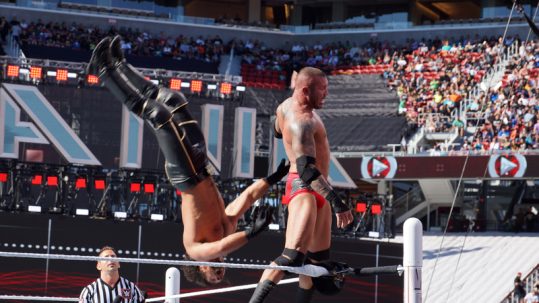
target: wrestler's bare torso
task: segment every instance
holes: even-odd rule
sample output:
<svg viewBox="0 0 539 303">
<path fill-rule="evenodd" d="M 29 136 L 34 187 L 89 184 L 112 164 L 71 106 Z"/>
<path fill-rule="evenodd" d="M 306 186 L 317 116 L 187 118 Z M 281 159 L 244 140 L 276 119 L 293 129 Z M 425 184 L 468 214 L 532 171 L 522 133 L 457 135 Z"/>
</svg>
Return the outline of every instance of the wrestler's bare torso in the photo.
<svg viewBox="0 0 539 303">
<path fill-rule="evenodd" d="M 277 122 L 282 133 L 283 137 L 283 141 L 286 153 L 291 163 L 290 172 L 297 172 L 296 163 L 296 159 L 300 156 L 292 149 L 293 140 L 298 140 L 297 142 L 304 146 L 306 145 L 303 139 L 297 136 L 298 128 L 305 127 L 312 127 L 312 134 L 314 138 L 314 146 L 312 146 L 314 154 L 309 156 L 316 157 L 316 166 L 323 175 L 327 178 L 329 171 L 329 145 L 325 127 L 319 115 L 311 108 L 304 105 L 302 106 L 291 97 L 284 101 L 276 110 Z"/>
<path fill-rule="evenodd" d="M 234 232 L 236 229 L 237 220 L 231 220 L 226 214 L 223 200 L 212 178 L 208 177 L 192 189 L 182 192 L 182 217 L 184 229 L 183 236 L 183 242 L 187 252 L 189 254 L 190 247 L 197 243 L 215 242 Z"/>
</svg>

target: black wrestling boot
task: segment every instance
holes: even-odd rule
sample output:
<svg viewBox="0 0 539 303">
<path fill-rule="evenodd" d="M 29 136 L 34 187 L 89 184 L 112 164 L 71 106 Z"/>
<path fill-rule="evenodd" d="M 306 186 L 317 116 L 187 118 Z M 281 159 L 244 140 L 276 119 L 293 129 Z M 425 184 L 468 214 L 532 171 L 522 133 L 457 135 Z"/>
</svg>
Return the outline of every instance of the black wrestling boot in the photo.
<svg viewBox="0 0 539 303">
<path fill-rule="evenodd" d="M 312 287 L 309 289 L 304 289 L 300 287 L 298 287 L 296 294 L 296 298 L 295 303 L 307 303 L 311 302 L 314 291 L 314 287 Z"/>
<path fill-rule="evenodd" d="M 148 80 L 134 67 L 126 62 L 123 52 L 121 48 L 121 36 L 117 35 L 110 42 L 110 52 L 114 64 L 120 72 L 126 76 L 140 91 L 143 95 L 149 98 L 155 99 L 157 96 L 157 92 L 159 88 L 156 84 Z"/>
<path fill-rule="evenodd" d="M 114 64 L 110 50 L 110 38 L 105 38 L 95 48 L 88 68 L 90 72 L 97 71 L 102 85 L 106 88 L 131 111 L 150 123 L 154 129 L 159 145 L 166 159 L 165 169 L 171 183 L 182 191 L 191 188 L 209 176 L 206 167 L 207 163 L 206 150 L 203 137 L 198 135 L 199 131 L 198 126 L 194 129 L 184 126 L 194 123 L 190 121 L 180 121 L 185 118 L 192 119 L 190 114 L 185 107 L 186 101 L 176 112 L 183 113 L 183 116 L 171 112 L 163 103 L 144 96 L 136 85 L 141 74 L 123 74 L 118 67 L 118 64 Z M 174 98 L 168 89 L 160 88 L 158 98 L 179 100 L 185 99 Z M 200 142 L 191 142 L 189 131 L 194 133 L 193 138 L 202 138 Z"/>
<path fill-rule="evenodd" d="M 114 66 L 128 79 L 137 87 L 144 96 L 154 99 L 158 102 L 164 104 L 173 115 L 173 119 L 178 126 L 185 128 L 185 132 L 191 143 L 203 146 L 205 151 L 205 139 L 203 134 L 198 125 L 198 123 L 187 109 L 188 101 L 182 93 L 163 87 L 159 87 L 152 82 L 145 79 L 143 75 L 125 60 L 121 46 L 121 38 L 118 34 L 110 43 L 110 53 L 114 62 Z"/>
<path fill-rule="evenodd" d="M 276 284 L 270 280 L 266 280 L 258 284 L 257 287 L 254 292 L 249 302 L 250 303 L 260 303 L 264 301 L 264 300 L 272 289 L 274 288 Z"/>
<path fill-rule="evenodd" d="M 113 61 L 110 51 L 110 38 L 106 37 L 98 43 L 94 50 L 88 66 L 87 73 L 96 75 L 100 78 L 100 83 L 105 87 L 119 100 L 126 105 L 129 110 L 142 117 L 144 104 L 147 100 L 134 83 L 127 78 L 126 76 L 119 72 Z M 161 121 L 160 125 L 165 121 Z"/>
</svg>

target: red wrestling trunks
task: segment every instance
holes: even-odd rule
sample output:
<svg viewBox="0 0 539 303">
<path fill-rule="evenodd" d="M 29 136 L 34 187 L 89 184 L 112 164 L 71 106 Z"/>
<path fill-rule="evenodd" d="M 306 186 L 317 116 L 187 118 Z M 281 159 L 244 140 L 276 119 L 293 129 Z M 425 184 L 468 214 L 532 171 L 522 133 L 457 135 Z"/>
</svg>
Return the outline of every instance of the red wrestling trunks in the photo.
<svg viewBox="0 0 539 303">
<path fill-rule="evenodd" d="M 286 205 L 290 203 L 295 196 L 302 193 L 309 193 L 315 196 L 318 209 L 322 208 L 325 202 L 326 202 L 325 198 L 316 192 L 300 178 L 297 172 L 289 173 L 286 184 L 285 194 L 282 200 L 282 204 Z"/>
</svg>

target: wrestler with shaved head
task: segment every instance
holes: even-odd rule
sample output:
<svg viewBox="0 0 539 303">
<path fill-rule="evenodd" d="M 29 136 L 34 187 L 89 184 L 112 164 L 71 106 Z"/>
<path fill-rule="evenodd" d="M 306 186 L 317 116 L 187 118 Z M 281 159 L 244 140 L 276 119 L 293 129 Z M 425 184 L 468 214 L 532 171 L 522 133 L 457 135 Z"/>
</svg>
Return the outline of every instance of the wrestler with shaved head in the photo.
<svg viewBox="0 0 539 303">
<path fill-rule="evenodd" d="M 276 138 L 282 138 L 287 155 L 291 163 L 283 204 L 287 204 L 289 213 L 287 225 L 285 247 L 281 255 L 273 261 L 272 265 L 290 266 L 301 266 L 305 263 L 317 263 L 329 260 L 331 237 L 332 209 L 336 214 L 338 228 L 342 228 L 353 222 L 353 217 L 348 207 L 335 192 L 327 180 L 329 170 L 330 152 L 325 127 L 316 110 L 322 108 L 327 95 L 328 81 L 324 73 L 317 68 L 308 67 L 301 69 L 295 78 L 293 95 L 277 107 L 274 128 Z M 284 276 L 284 272 L 275 270 L 265 270 L 250 302 L 262 302 L 274 286 Z M 310 277 L 300 275 L 300 282 L 295 302 L 310 302 L 313 292 L 313 283 Z"/>
</svg>

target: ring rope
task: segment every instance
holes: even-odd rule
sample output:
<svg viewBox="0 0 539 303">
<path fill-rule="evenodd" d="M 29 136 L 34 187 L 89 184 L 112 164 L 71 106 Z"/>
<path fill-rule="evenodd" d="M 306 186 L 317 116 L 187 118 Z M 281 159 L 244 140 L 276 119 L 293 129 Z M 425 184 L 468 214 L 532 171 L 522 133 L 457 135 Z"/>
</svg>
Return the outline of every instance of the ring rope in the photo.
<svg viewBox="0 0 539 303">
<path fill-rule="evenodd" d="M 242 290 L 256 288 L 258 284 L 247 284 L 245 285 L 222 288 L 210 290 L 206 290 L 186 293 L 169 296 L 158 297 L 145 300 L 146 303 L 155 302 L 167 300 L 171 299 L 184 298 L 198 296 L 202 295 L 222 293 L 234 291 L 238 290 Z M 298 282 L 300 278 L 292 278 L 288 279 L 281 280 L 278 284 L 288 284 Z"/>
<path fill-rule="evenodd" d="M 204 295 L 208 295 L 222 293 L 255 288 L 258 284 L 247 284 L 238 286 L 215 289 L 206 290 L 186 293 L 169 296 L 158 297 L 145 300 L 145 302 L 157 302 L 171 299 L 192 297 Z M 65 302 L 78 302 L 80 298 L 56 297 L 35 296 L 13 295 L 0 295 L 0 300 L 9 300 L 32 301 L 42 301 Z M 288 284 L 298 282 L 300 278 L 292 278 L 288 279 L 281 280 L 278 284 Z"/>
<path fill-rule="evenodd" d="M 309 264 L 299 267 L 282 266 L 249 264 L 213 262 L 180 260 L 150 259 L 101 257 L 95 256 L 69 255 L 57 254 L 35 253 L 4 252 L 0 251 L 0 257 L 26 258 L 41 259 L 66 260 L 73 261 L 113 261 L 127 263 L 149 264 L 183 266 L 206 266 L 228 268 L 250 269 L 261 270 L 269 269 L 276 270 L 287 271 L 293 273 L 315 277 L 330 275 L 329 271 L 322 267 Z"/>
<path fill-rule="evenodd" d="M 45 301 L 64 302 L 78 302 L 79 298 L 57 297 L 34 296 L 13 295 L 0 295 L 0 300 L 11 300 L 32 301 Z"/>
</svg>

